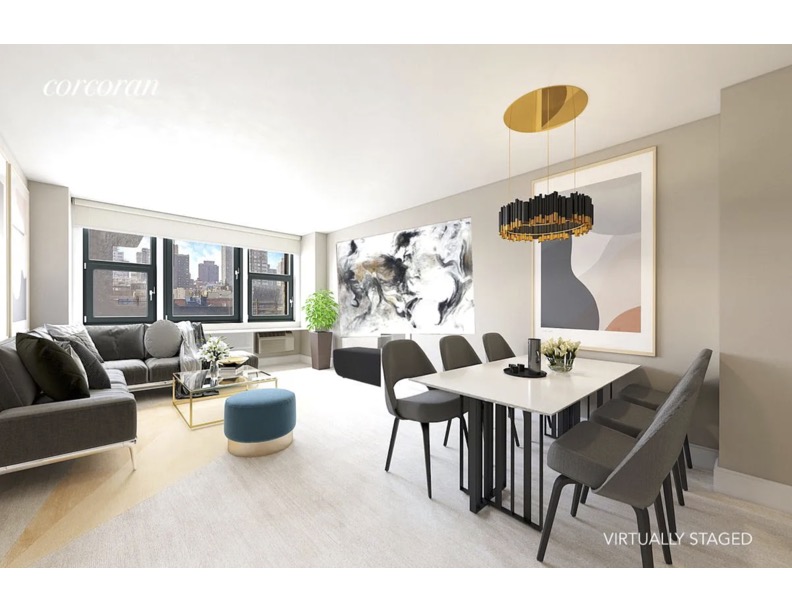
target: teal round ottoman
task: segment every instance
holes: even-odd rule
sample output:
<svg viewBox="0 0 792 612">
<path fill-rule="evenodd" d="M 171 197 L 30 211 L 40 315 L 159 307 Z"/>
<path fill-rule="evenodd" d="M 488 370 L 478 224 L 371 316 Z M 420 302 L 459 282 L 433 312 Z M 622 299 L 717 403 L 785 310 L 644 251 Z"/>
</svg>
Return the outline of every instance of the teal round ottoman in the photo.
<svg viewBox="0 0 792 612">
<path fill-rule="evenodd" d="M 224 432 L 228 440 L 228 451 L 235 456 L 262 456 L 281 451 L 290 445 L 293 439 L 293 430 L 296 424 L 296 403 L 294 393 L 285 389 L 271 388 L 245 391 L 227 398 L 224 407 Z"/>
</svg>

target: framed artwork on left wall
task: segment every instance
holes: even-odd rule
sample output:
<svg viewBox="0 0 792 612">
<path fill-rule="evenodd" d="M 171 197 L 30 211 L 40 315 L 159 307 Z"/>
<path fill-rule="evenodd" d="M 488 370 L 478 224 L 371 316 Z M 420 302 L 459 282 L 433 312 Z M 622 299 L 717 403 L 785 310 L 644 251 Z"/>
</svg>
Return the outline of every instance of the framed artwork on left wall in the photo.
<svg viewBox="0 0 792 612">
<path fill-rule="evenodd" d="M 10 213 L 9 238 L 10 254 L 9 311 L 10 331 L 11 335 L 28 329 L 29 323 L 29 192 L 22 178 L 13 168 L 10 173 Z"/>
<path fill-rule="evenodd" d="M 7 305 L 8 301 L 8 263 L 9 259 L 8 244 L 8 208 L 7 204 L 8 196 L 8 176 L 10 171 L 10 167 L 4 157 L 0 154 L 0 260 L 2 263 L 0 266 L 0 341 L 10 335 L 8 330 L 9 326 Z"/>
</svg>

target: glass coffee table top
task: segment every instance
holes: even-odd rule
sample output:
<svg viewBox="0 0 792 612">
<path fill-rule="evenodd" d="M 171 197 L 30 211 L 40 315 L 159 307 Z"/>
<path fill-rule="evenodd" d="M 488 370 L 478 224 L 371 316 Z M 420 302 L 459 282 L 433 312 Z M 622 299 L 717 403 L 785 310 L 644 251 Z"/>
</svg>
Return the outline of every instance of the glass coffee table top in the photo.
<svg viewBox="0 0 792 612">
<path fill-rule="evenodd" d="M 267 372 L 254 367 L 245 365 L 228 371 L 224 376 L 222 372 L 218 380 L 212 381 L 209 370 L 201 370 L 190 372 L 180 372 L 173 374 L 173 404 L 189 428 L 194 429 L 222 423 L 223 404 L 225 397 L 250 389 L 256 388 L 263 383 L 272 383 L 277 389 L 278 383 L 277 377 Z M 212 399 L 223 400 L 219 402 L 211 402 Z"/>
</svg>

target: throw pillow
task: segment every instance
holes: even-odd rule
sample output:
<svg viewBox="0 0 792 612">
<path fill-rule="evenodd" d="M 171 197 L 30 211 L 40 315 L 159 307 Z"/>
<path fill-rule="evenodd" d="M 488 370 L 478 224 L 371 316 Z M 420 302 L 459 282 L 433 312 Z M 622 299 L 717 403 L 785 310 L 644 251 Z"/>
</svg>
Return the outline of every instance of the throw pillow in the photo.
<svg viewBox="0 0 792 612">
<path fill-rule="evenodd" d="M 70 340 L 71 346 L 79 358 L 84 368 L 87 375 L 88 385 L 90 389 L 111 389 L 111 383 L 108 374 L 104 367 L 96 358 L 92 352 L 79 342 Z"/>
<path fill-rule="evenodd" d="M 55 340 L 74 340 L 82 344 L 91 351 L 100 363 L 104 361 L 84 325 L 79 324 L 71 325 L 57 325 L 47 324 L 47 331 Z"/>
<path fill-rule="evenodd" d="M 16 333 L 16 340 L 17 352 L 23 364 L 37 384 L 45 394 L 55 401 L 86 398 L 90 396 L 87 381 L 70 354 L 53 341 L 23 333 Z"/>
<path fill-rule="evenodd" d="M 55 343 L 61 348 L 67 352 L 74 361 L 81 375 L 85 380 L 86 385 L 90 386 L 88 382 L 87 374 L 84 366 L 82 362 L 78 356 L 76 352 L 69 341 L 64 341 L 56 340 Z"/>
<path fill-rule="evenodd" d="M 182 339 L 181 332 L 178 326 L 173 322 L 169 320 L 159 320 L 149 326 L 145 334 L 144 343 L 146 350 L 151 357 L 160 358 L 168 358 L 173 357 L 178 354 Z"/>
</svg>

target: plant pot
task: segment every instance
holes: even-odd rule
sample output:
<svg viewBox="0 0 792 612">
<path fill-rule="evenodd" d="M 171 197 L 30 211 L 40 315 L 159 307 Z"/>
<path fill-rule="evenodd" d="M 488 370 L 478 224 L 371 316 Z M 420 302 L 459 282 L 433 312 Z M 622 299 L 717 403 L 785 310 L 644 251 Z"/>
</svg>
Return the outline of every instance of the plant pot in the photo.
<svg viewBox="0 0 792 612">
<path fill-rule="evenodd" d="M 312 368 L 320 370 L 330 368 L 332 341 L 333 334 L 329 331 L 322 331 L 320 332 L 309 332 L 311 352 Z"/>
</svg>

